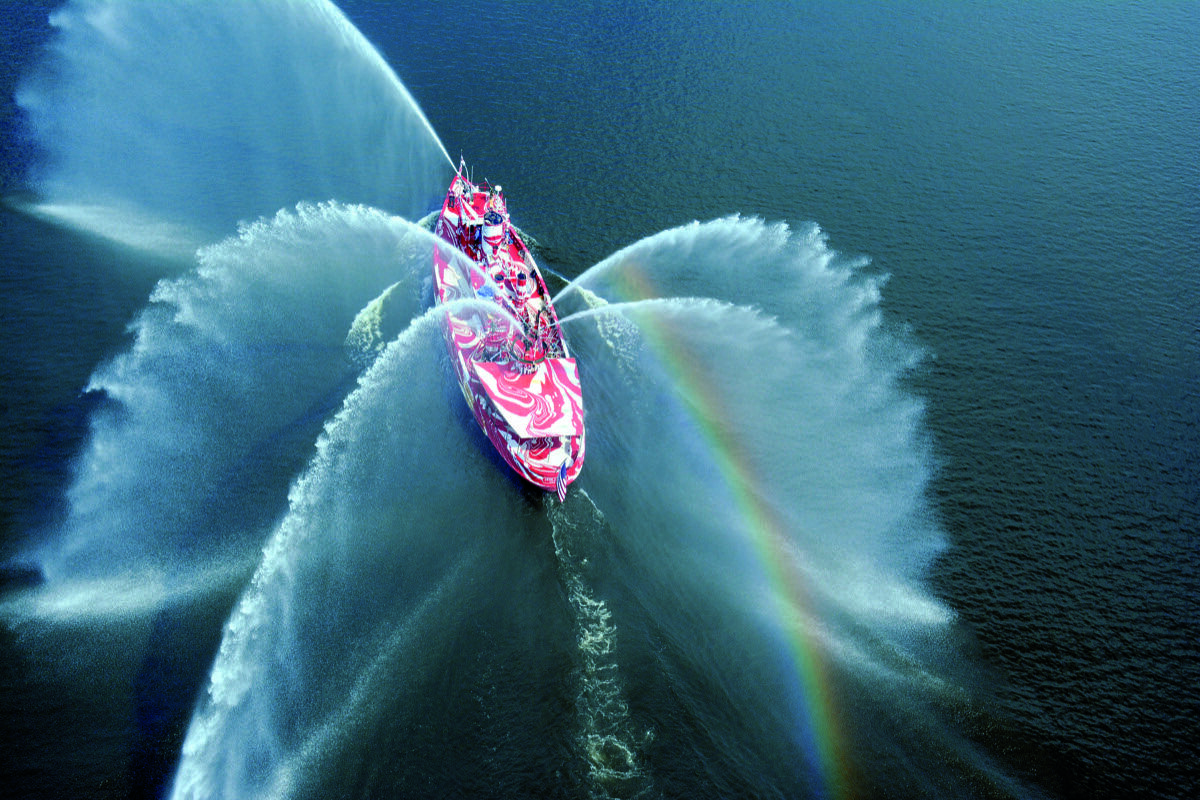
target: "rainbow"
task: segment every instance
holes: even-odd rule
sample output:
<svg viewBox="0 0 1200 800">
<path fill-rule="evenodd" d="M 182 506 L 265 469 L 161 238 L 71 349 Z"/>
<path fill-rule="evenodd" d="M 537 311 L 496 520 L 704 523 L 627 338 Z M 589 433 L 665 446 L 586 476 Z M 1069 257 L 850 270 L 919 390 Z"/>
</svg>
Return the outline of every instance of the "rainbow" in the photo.
<svg viewBox="0 0 1200 800">
<path fill-rule="evenodd" d="M 739 512 L 752 547 L 770 587 L 787 650 L 786 657 L 804 703 L 796 710 L 800 743 L 811 771 L 816 773 L 818 796 L 838 800 L 855 796 L 833 696 L 827 666 L 805 611 L 811 606 L 802 573 L 789 547 L 786 527 L 770 503 L 756 489 L 759 483 L 752 458 L 740 440 L 718 421 L 728 418 L 719 393 L 680 335 L 668 325 L 648 318 L 639 325 L 644 338 L 667 372 L 709 448 L 715 464 Z M 625 302 L 661 298 L 644 270 L 628 257 L 618 267 L 612 286 Z"/>
</svg>

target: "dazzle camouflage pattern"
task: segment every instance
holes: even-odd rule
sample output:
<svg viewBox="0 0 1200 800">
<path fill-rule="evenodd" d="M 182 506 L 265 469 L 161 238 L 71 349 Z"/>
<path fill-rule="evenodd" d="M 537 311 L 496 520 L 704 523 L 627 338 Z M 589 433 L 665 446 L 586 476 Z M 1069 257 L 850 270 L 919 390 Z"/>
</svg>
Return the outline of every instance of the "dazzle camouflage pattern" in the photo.
<svg viewBox="0 0 1200 800">
<path fill-rule="evenodd" d="M 437 304 L 455 304 L 445 317 L 445 335 L 450 358 L 465 398 L 482 430 L 508 465 L 525 480 L 564 499 L 568 485 L 577 478 L 583 466 L 585 446 L 582 393 L 576 362 L 570 357 L 547 289 L 530 251 L 510 221 L 501 187 L 471 182 L 461 164 L 448 189 L 434 232 L 467 258 L 433 248 L 433 274 Z"/>
</svg>

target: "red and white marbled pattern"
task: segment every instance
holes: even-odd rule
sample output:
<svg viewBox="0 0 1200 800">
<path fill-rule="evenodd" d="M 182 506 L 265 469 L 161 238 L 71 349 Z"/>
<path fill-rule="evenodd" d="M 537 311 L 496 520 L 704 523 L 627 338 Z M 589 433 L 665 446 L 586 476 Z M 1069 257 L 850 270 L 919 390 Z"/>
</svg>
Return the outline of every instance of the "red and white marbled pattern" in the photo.
<svg viewBox="0 0 1200 800">
<path fill-rule="evenodd" d="M 552 492 L 560 481 L 566 486 L 577 478 L 584 462 L 585 442 L 582 393 L 576 362 L 569 355 L 545 283 L 527 247 L 509 224 L 504 197 L 490 187 L 473 185 L 460 174 L 453 178 L 436 225 L 436 234 L 455 248 L 434 247 L 433 260 L 436 299 L 439 304 L 475 297 L 480 303 L 446 312 L 445 335 L 452 362 L 464 395 L 480 427 L 504 459 L 524 480 Z M 482 222 L 490 210 L 489 238 L 482 238 Z M 496 215 L 500 216 L 502 235 L 496 236 Z"/>
</svg>

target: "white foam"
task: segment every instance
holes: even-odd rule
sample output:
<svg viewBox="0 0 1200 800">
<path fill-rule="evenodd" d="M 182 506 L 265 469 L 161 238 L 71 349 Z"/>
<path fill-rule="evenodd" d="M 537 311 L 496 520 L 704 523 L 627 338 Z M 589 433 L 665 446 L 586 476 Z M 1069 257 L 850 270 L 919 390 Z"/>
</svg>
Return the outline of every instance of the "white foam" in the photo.
<svg viewBox="0 0 1200 800">
<path fill-rule="evenodd" d="M 594 797 L 609 797 L 612 791 L 619 796 L 642 795 L 649 790 L 649 781 L 642 764 L 641 747 L 654 736 L 649 732 L 636 735 L 632 729 L 617 657 L 617 629 L 607 604 L 595 596 L 587 584 L 582 569 L 590 536 L 602 535 L 603 515 L 582 489 L 570 504 L 556 504 L 547 498 L 544 504 L 552 527 L 552 535 L 560 574 L 575 618 L 576 640 L 582 665 L 577 676 L 576 711 L 579 722 L 577 741 L 587 765 L 588 777 Z"/>
</svg>

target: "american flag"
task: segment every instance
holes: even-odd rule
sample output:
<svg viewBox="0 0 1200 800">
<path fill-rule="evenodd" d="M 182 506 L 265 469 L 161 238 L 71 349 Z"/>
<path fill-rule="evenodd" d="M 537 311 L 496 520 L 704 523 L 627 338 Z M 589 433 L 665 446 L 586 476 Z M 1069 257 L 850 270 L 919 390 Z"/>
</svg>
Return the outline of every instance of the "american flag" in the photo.
<svg viewBox="0 0 1200 800">
<path fill-rule="evenodd" d="M 566 476 L 569 461 L 561 466 L 556 479 L 556 490 L 560 503 L 565 501 L 567 489 Z"/>
</svg>

